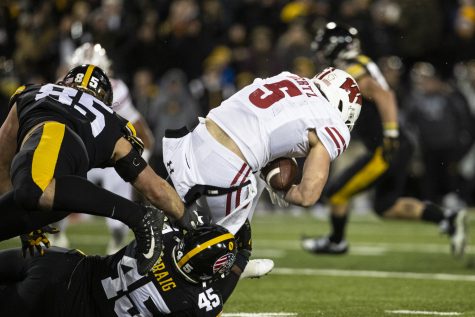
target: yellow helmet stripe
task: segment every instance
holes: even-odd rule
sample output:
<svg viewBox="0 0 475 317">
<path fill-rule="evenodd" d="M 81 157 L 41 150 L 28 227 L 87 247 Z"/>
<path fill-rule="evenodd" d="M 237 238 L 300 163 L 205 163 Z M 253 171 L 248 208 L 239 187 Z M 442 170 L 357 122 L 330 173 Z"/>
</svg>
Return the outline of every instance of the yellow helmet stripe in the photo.
<svg viewBox="0 0 475 317">
<path fill-rule="evenodd" d="M 185 255 L 181 258 L 177 265 L 180 268 L 194 256 L 203 250 L 209 247 L 225 240 L 232 239 L 234 238 L 233 234 L 229 233 L 227 233 L 212 239 L 198 246 L 191 250 Z"/>
<path fill-rule="evenodd" d="M 87 88 L 87 86 L 89 82 L 90 78 L 95 67 L 94 65 L 89 65 L 84 76 L 80 86 Z"/>
</svg>

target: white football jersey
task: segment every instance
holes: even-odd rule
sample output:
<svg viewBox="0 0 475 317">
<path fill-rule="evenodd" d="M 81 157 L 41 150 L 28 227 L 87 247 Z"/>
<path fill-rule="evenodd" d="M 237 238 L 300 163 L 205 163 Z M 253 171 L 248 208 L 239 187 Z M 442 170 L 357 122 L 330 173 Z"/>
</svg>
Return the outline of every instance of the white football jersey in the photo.
<svg viewBox="0 0 475 317">
<path fill-rule="evenodd" d="M 119 79 L 111 79 L 111 84 L 113 91 L 113 104 L 112 109 L 116 112 L 121 116 L 129 121 L 133 124 L 139 120 L 140 116 L 139 112 L 133 105 L 129 90 L 125 83 Z"/>
<path fill-rule="evenodd" d="M 208 117 L 219 125 L 236 143 L 242 152 L 248 163 L 254 171 L 259 170 L 272 160 L 281 157 L 302 157 L 307 155 L 309 149 L 308 130 L 315 130 L 319 139 L 327 150 L 332 160 L 339 156 L 348 146 L 350 139 L 350 133 L 341 116 L 339 111 L 328 102 L 321 94 L 311 80 L 288 72 L 282 72 L 281 74 L 265 79 L 257 79 L 251 84 L 238 92 L 225 101 L 218 107 L 211 110 Z"/>
</svg>

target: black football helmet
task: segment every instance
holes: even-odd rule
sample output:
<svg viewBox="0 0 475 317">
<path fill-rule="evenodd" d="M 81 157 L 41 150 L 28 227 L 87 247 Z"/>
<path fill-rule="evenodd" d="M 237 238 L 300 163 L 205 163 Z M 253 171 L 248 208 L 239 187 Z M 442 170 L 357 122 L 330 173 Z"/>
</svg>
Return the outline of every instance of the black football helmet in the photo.
<svg viewBox="0 0 475 317">
<path fill-rule="evenodd" d="M 314 40 L 311 45 L 312 50 L 317 54 L 321 54 L 325 60 L 332 62 L 336 59 L 342 57 L 340 53 L 359 53 L 360 49 L 360 43 L 357 28 L 337 24 L 334 22 L 328 22 L 324 28 L 318 30 Z"/>
<path fill-rule="evenodd" d="M 108 106 L 112 106 L 113 92 L 110 80 L 102 69 L 92 64 L 84 64 L 72 68 L 58 84 L 75 88 L 90 94 L 103 102 Z"/>
<path fill-rule="evenodd" d="M 180 273 L 190 282 L 196 283 L 214 280 L 228 274 L 235 260 L 237 251 L 235 238 L 233 234 L 223 227 L 218 225 L 206 225 L 193 230 L 188 231 L 178 245 L 173 248 L 172 255 L 175 266 Z"/>
</svg>

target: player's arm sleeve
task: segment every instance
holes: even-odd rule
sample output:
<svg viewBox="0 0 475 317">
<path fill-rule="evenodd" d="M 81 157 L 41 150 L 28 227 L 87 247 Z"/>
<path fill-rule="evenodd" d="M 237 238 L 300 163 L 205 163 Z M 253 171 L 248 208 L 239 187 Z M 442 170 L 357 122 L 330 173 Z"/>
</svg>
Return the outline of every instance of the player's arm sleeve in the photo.
<svg viewBox="0 0 475 317">
<path fill-rule="evenodd" d="M 327 126 L 321 128 L 317 130 L 317 134 L 318 138 L 327 150 L 331 160 L 333 160 L 344 152 L 348 146 L 350 139 L 350 135 L 348 129 L 345 127 L 343 128 L 335 126 Z"/>
</svg>

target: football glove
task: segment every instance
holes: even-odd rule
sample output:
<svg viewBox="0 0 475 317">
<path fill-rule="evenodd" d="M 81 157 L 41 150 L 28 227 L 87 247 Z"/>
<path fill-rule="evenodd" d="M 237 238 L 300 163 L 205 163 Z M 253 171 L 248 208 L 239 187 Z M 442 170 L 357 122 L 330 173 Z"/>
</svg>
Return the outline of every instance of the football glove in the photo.
<svg viewBox="0 0 475 317">
<path fill-rule="evenodd" d="M 197 210 L 193 209 L 186 209 L 184 213 L 183 217 L 177 221 L 177 225 L 181 228 L 190 231 L 188 230 L 193 230 L 200 226 L 204 225 L 203 217 L 198 214 Z"/>
<path fill-rule="evenodd" d="M 273 205 L 277 205 L 280 207 L 285 208 L 289 206 L 289 203 L 284 199 L 286 193 L 283 191 L 278 191 L 273 189 L 269 184 L 265 183 L 266 190 L 268 191 L 270 199 Z"/>
<path fill-rule="evenodd" d="M 238 250 L 247 250 L 250 254 L 252 250 L 252 248 L 251 226 L 248 218 L 246 221 L 235 235 L 236 242 Z"/>
<path fill-rule="evenodd" d="M 33 231 L 27 234 L 20 235 L 20 238 L 22 246 L 22 251 L 23 257 L 26 257 L 28 249 L 30 256 L 34 256 L 35 248 L 41 256 L 44 255 L 44 250 L 43 245 L 46 249 L 50 247 L 50 242 L 47 237 L 45 233 L 54 234 L 61 232 L 56 228 L 48 225 Z"/>
</svg>

